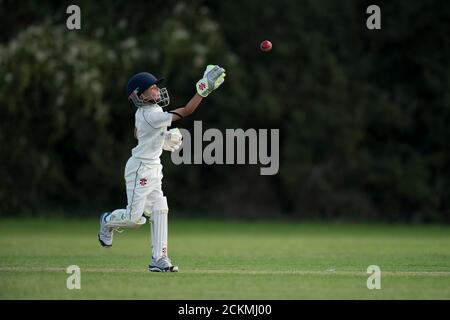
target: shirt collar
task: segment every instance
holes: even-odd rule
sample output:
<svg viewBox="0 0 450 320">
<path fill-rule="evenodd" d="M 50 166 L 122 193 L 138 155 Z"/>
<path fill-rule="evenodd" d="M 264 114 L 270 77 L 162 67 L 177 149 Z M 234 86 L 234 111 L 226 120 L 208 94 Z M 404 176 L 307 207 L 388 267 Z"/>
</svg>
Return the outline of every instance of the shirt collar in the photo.
<svg viewBox="0 0 450 320">
<path fill-rule="evenodd" d="M 157 104 L 148 104 L 150 105 L 145 105 L 140 108 L 146 109 L 150 109 L 155 107 L 159 107 L 159 105 Z"/>
</svg>

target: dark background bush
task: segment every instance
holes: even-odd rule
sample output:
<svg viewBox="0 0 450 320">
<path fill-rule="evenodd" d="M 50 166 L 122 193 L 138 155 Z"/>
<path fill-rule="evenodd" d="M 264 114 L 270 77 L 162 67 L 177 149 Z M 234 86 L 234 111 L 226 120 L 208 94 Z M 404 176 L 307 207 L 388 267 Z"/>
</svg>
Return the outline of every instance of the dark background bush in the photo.
<svg viewBox="0 0 450 320">
<path fill-rule="evenodd" d="M 164 189 L 171 209 L 181 215 L 244 217 L 283 217 L 287 218 L 443 222 L 450 222 L 450 92 L 450 4 L 446 1 L 395 1 L 377 2 L 382 11 L 382 30 L 371 31 L 366 28 L 366 8 L 372 2 L 351 0 L 290 1 L 118 1 L 52 2 L 3 0 L 0 6 L 0 215 L 31 214 L 44 211 L 72 211 L 92 215 L 97 210 L 124 207 L 126 199 L 123 178 L 124 165 L 136 142 L 133 137 L 134 110 L 127 101 L 124 90 L 127 80 L 133 73 L 144 70 L 166 77 L 173 108 L 183 105 L 195 92 L 194 86 L 207 63 L 222 64 L 227 70 L 227 80 L 221 89 L 209 97 L 192 117 L 175 125 L 192 130 L 193 120 L 203 120 L 204 128 L 280 128 L 280 170 L 276 176 L 259 176 L 259 165 L 218 166 L 171 164 L 169 153 L 164 155 Z M 78 3 L 82 13 L 82 30 L 69 32 L 66 27 L 66 7 Z M 263 38 L 274 42 L 274 51 L 262 54 L 257 47 Z"/>
</svg>

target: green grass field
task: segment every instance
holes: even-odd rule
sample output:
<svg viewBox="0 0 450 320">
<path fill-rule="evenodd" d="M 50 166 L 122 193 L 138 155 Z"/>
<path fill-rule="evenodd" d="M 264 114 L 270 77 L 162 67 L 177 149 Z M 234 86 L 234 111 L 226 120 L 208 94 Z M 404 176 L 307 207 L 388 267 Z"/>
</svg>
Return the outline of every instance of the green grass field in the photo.
<svg viewBox="0 0 450 320">
<path fill-rule="evenodd" d="M 102 249 L 96 240 L 97 220 L 46 220 L 42 219 L 0 220 L 0 299 L 450 299 L 450 226 L 407 226 L 291 223 L 176 221 L 172 219 L 169 234 L 169 254 L 181 270 L 178 274 L 151 273 L 147 271 L 150 254 L 149 226 L 115 235 L 114 246 L 110 249 Z M 68 290 L 65 285 L 68 275 L 65 271 L 68 265 L 78 265 L 81 269 L 81 290 Z M 381 290 L 368 290 L 366 284 L 368 276 L 366 270 L 369 265 L 378 265 L 381 269 Z"/>
</svg>

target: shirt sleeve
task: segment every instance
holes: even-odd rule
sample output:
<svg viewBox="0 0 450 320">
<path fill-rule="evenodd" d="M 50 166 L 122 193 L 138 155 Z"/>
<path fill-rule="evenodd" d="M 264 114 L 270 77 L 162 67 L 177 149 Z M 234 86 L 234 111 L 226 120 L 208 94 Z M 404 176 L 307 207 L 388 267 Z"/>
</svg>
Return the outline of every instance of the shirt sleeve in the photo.
<svg viewBox="0 0 450 320">
<path fill-rule="evenodd" d="M 167 127 L 171 125 L 172 119 L 172 114 L 171 114 L 167 112 L 145 112 L 144 110 L 143 115 L 144 119 L 151 127 L 156 128 Z"/>
</svg>

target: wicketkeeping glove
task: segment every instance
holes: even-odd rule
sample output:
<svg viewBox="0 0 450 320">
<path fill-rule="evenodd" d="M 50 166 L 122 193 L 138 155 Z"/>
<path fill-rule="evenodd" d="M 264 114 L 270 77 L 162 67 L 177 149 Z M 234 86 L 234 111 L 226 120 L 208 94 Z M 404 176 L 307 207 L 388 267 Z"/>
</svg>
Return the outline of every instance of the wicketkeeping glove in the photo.
<svg viewBox="0 0 450 320">
<path fill-rule="evenodd" d="M 225 69 L 217 65 L 208 65 L 204 73 L 203 78 L 198 81 L 196 85 L 197 90 L 198 94 L 203 97 L 207 97 L 211 92 L 215 90 L 224 82 L 226 74 L 225 73 Z"/>
<path fill-rule="evenodd" d="M 167 131 L 166 131 L 164 139 L 163 148 L 164 150 L 172 152 L 179 149 L 182 143 L 182 135 L 178 128 L 174 128 Z"/>
</svg>

